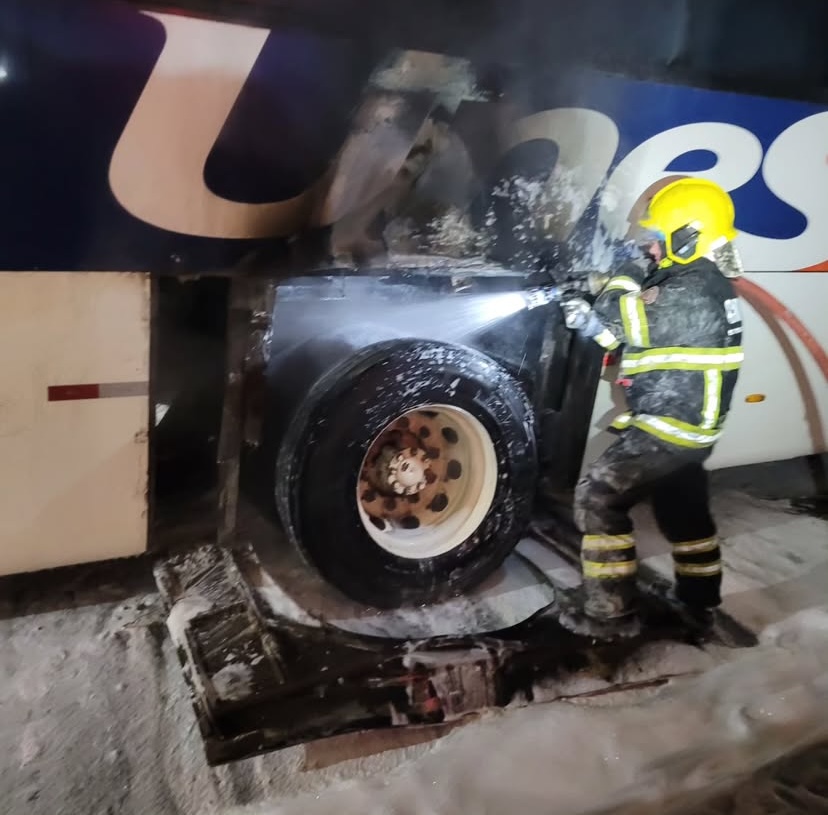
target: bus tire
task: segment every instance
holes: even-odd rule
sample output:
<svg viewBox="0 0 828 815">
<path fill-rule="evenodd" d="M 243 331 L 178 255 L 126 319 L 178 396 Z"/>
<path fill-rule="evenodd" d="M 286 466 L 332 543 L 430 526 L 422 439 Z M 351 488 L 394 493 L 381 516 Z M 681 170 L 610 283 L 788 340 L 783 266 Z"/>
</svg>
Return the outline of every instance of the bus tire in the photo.
<svg viewBox="0 0 828 815">
<path fill-rule="evenodd" d="M 503 368 L 481 352 L 451 344 L 421 340 L 397 339 L 369 345 L 326 373 L 315 383 L 293 418 L 282 441 L 276 463 L 276 500 L 283 526 L 296 547 L 325 580 L 354 600 L 379 608 L 438 602 L 474 588 L 495 571 L 521 538 L 530 519 L 537 478 L 537 456 L 532 408 L 522 387 Z"/>
</svg>

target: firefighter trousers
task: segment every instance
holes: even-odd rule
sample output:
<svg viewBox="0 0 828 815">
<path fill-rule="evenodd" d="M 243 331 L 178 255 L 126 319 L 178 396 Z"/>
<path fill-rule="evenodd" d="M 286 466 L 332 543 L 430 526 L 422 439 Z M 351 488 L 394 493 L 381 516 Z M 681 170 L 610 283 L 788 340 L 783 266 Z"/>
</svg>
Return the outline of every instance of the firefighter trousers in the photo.
<svg viewBox="0 0 828 815">
<path fill-rule="evenodd" d="M 626 616 L 635 610 L 636 599 L 637 555 L 630 510 L 643 499 L 649 498 L 660 530 L 671 544 L 674 567 L 676 594 L 679 600 L 694 608 L 710 608 L 720 604 L 721 573 L 720 554 L 715 525 L 709 509 L 708 476 L 703 464 L 713 450 L 686 448 L 664 442 L 636 428 L 629 428 L 588 468 L 575 490 L 575 521 L 582 534 L 581 558 L 586 615 L 598 619 L 609 619 Z"/>
</svg>

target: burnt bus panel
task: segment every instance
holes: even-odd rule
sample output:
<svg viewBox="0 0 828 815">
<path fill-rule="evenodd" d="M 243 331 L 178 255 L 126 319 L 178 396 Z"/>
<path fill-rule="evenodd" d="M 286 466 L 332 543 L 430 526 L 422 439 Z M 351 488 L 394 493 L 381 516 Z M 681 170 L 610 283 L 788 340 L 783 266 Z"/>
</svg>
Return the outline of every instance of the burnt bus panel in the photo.
<svg viewBox="0 0 828 815">
<path fill-rule="evenodd" d="M 648 173 L 706 171 L 722 139 L 710 126 L 721 122 L 755 134 L 765 152 L 787 128 L 825 109 L 828 61 L 822 41 L 828 5 L 802 1 L 795 16 L 782 2 L 722 1 L 724 20 L 745 19 L 749 31 L 727 39 L 734 25 L 717 25 L 704 4 L 642 0 L 629 4 L 589 1 L 474 3 L 421 3 L 179 2 L 171 5 L 92 0 L 70 4 L 49 0 L 5 3 L 0 28 L 0 78 L 6 125 L 0 133 L 1 154 L 15 157 L 4 172 L 5 195 L 0 210 L 0 269 L 145 270 L 171 274 L 231 269 L 255 252 L 281 260 L 295 234 L 331 226 L 313 221 L 314 204 L 324 199 L 325 171 L 333 165 L 372 78 L 398 49 L 430 50 L 468 62 L 482 96 L 443 113 L 443 123 L 473 157 L 473 185 L 484 199 L 500 156 L 509 148 L 509 120 L 568 107 L 593 111 L 605 117 L 612 157 L 605 169 L 594 153 L 569 158 L 609 177 L 621 161 L 647 140 L 688 124 L 704 124 L 704 148 Z M 804 229 L 795 201 L 779 202 L 758 174 L 734 191 L 740 228 L 757 237 L 786 241 Z M 587 185 L 577 193 L 588 206 L 573 214 L 572 237 L 576 246 L 588 246 L 596 229 L 601 191 Z M 549 149 L 549 163 L 566 168 L 566 160 Z M 474 106 L 476 130 L 461 127 Z M 774 100 L 740 95 L 747 92 L 782 97 Z"/>
</svg>

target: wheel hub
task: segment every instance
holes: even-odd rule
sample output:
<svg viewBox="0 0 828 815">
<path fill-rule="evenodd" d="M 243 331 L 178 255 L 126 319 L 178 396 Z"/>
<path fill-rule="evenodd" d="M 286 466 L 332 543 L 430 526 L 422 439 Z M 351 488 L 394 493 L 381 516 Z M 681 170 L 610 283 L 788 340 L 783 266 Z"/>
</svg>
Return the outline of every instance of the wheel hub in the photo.
<svg viewBox="0 0 828 815">
<path fill-rule="evenodd" d="M 447 405 L 435 404 L 413 409 L 395 419 L 376 437 L 363 460 L 356 497 L 361 518 L 367 532 L 379 546 L 398 556 L 417 559 L 431 557 L 447 552 L 461 544 L 483 519 L 494 495 L 497 476 L 497 462 L 490 437 L 483 426 L 462 409 Z"/>
<path fill-rule="evenodd" d="M 428 485 L 427 474 L 431 463 L 425 452 L 421 449 L 408 448 L 399 452 L 388 462 L 387 469 L 386 482 L 397 495 L 412 495 L 420 492 Z"/>
</svg>

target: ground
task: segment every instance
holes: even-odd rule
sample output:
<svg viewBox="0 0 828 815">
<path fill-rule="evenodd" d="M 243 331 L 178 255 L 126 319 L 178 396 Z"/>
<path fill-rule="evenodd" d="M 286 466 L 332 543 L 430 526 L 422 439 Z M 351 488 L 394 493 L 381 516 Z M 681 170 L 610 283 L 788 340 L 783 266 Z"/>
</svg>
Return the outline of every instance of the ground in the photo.
<svg viewBox="0 0 828 815">
<path fill-rule="evenodd" d="M 704 787 L 721 793 L 715 805 L 697 803 L 692 812 L 766 813 L 828 811 L 828 748 L 812 749 L 794 763 L 788 754 L 828 739 L 828 677 L 828 615 L 822 610 L 828 578 L 828 520 L 792 509 L 787 498 L 813 490 L 808 469 L 802 462 L 716 475 L 714 507 L 724 541 L 726 610 L 755 631 L 767 630 L 762 645 L 746 654 L 675 646 L 656 649 L 631 672 L 701 674 L 673 682 L 664 690 L 537 706 L 498 714 L 451 729 L 339 737 L 212 769 L 205 764 L 200 738 L 147 562 L 137 561 L 4 580 L 0 586 L 0 673 L 0 786 L 6 815 L 153 815 L 300 812 L 458 812 L 503 812 L 548 812 L 552 800 L 557 812 L 669 812 L 664 799 L 670 789 L 694 796 Z M 473 597 L 428 610 L 378 614 L 333 596 L 319 581 L 300 576 L 301 568 L 289 549 L 275 548 L 267 564 L 284 590 L 275 599 L 284 610 L 307 608 L 351 630 L 403 636 L 497 628 L 523 618 L 551 599 L 542 571 L 571 582 L 575 573 L 538 543 L 526 539 L 504 568 Z M 663 546 L 643 507 L 637 516 L 642 553 L 653 566 L 669 569 Z M 782 761 L 735 792 L 713 787 L 776 760 Z"/>
</svg>

